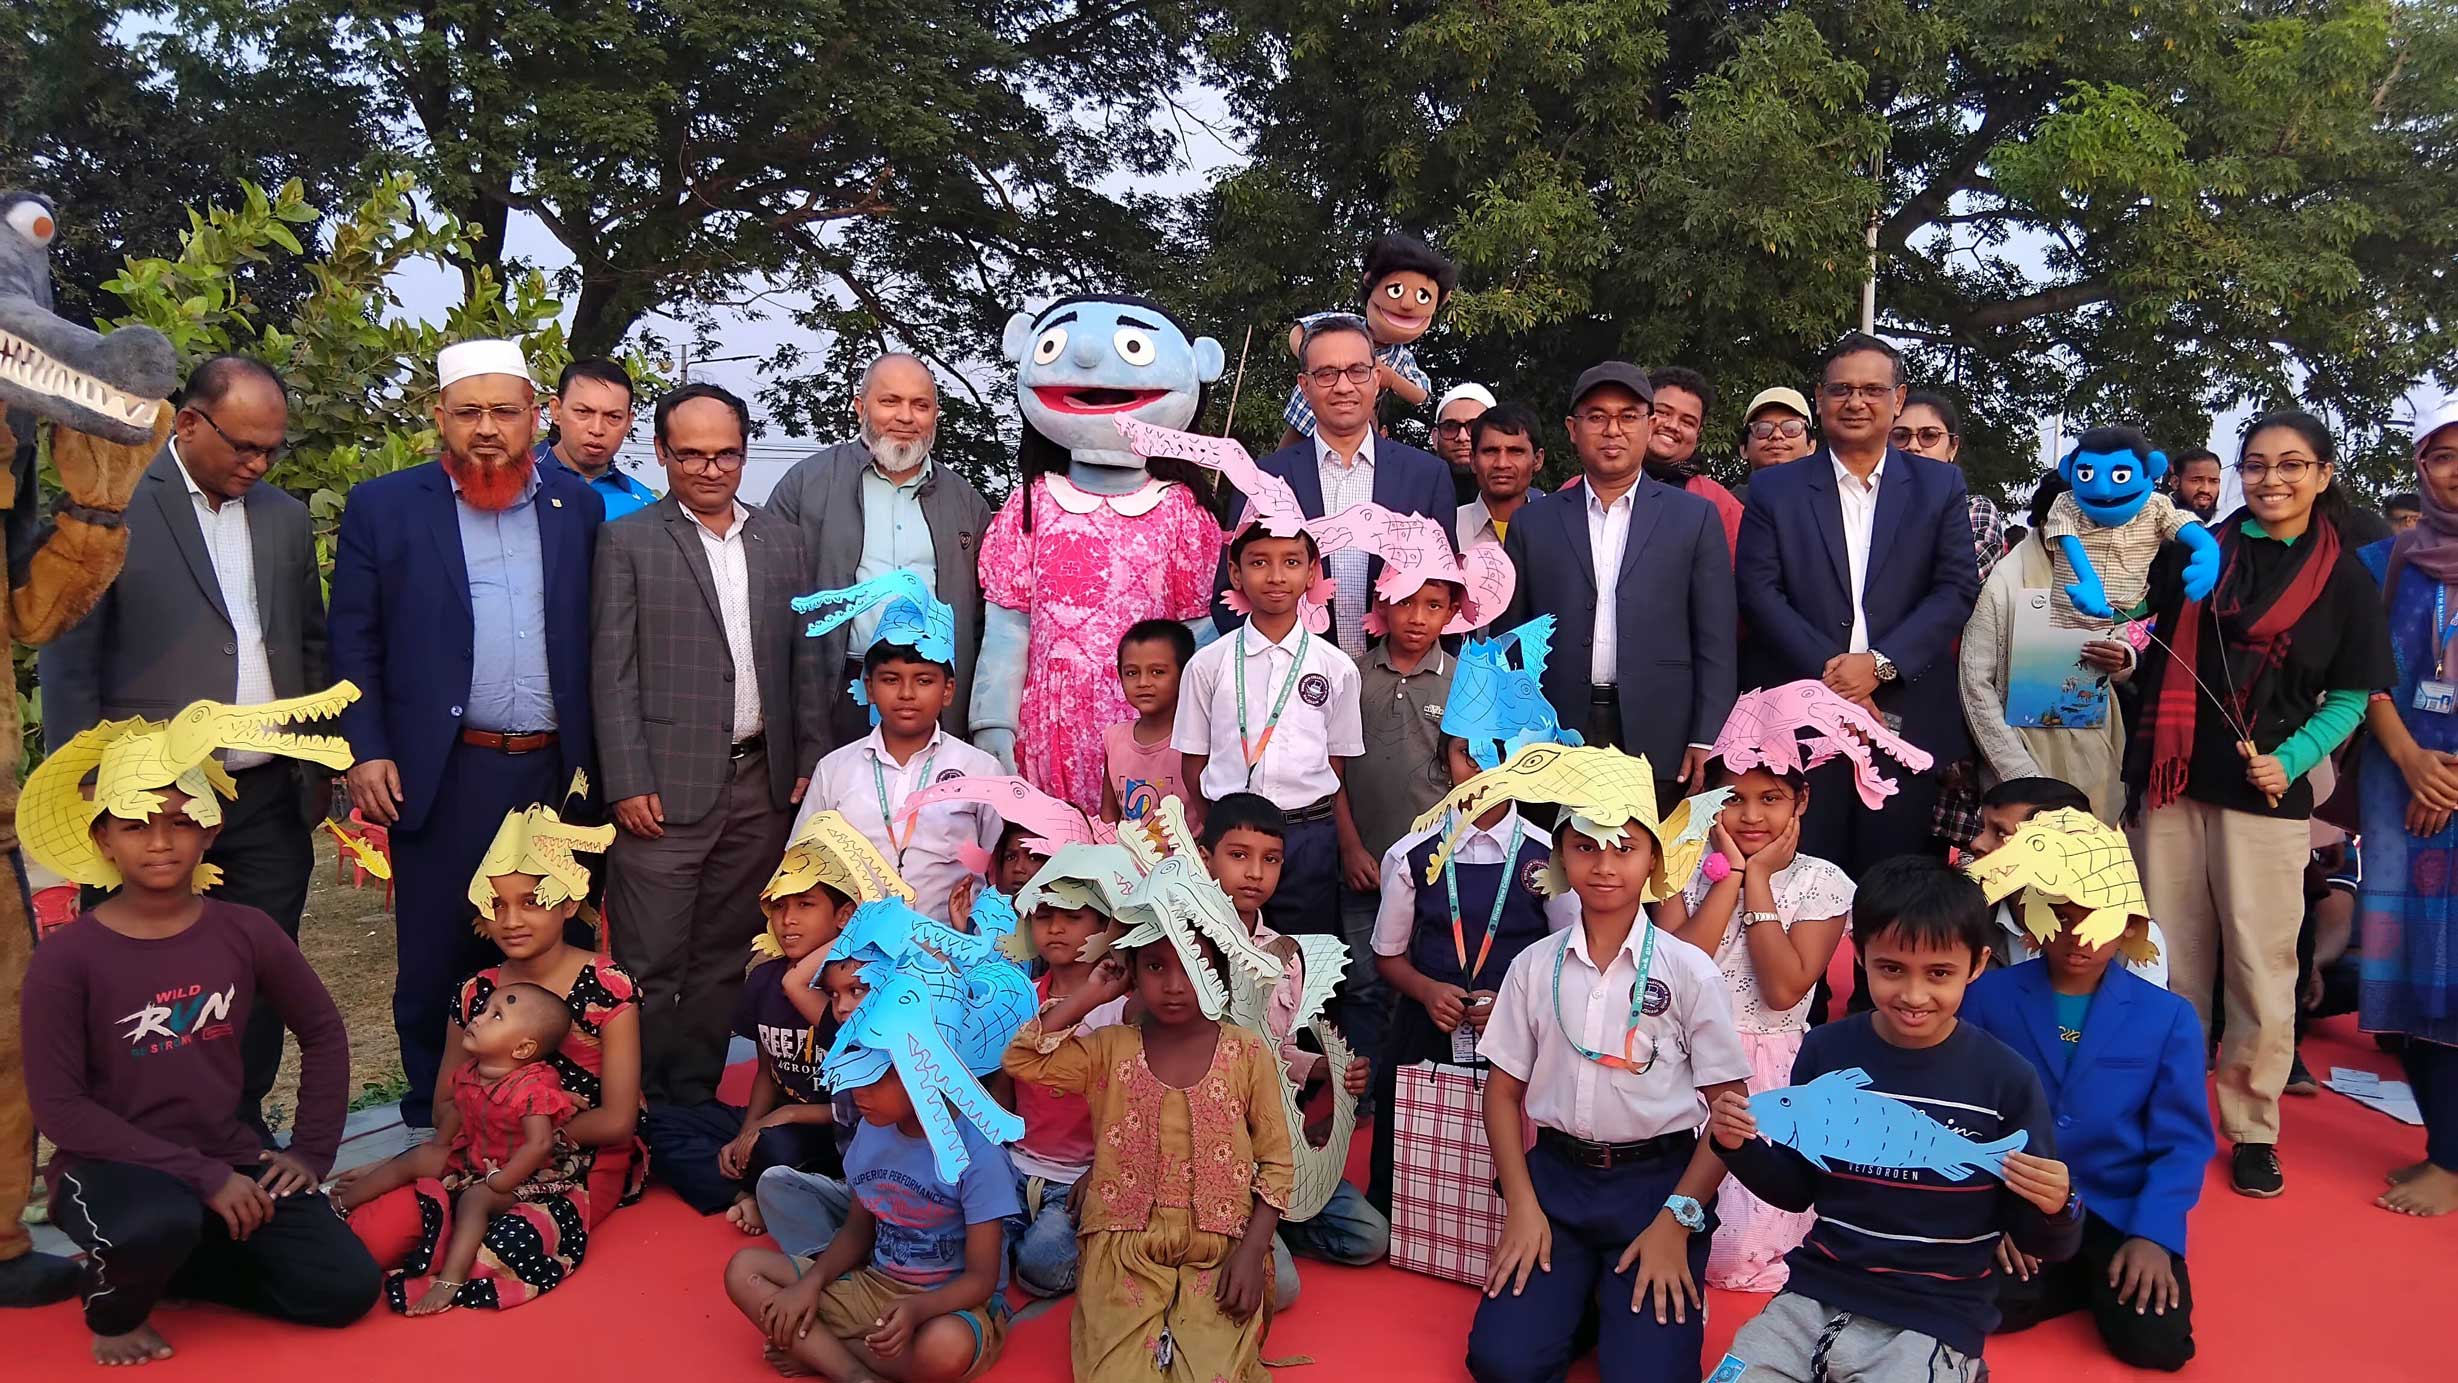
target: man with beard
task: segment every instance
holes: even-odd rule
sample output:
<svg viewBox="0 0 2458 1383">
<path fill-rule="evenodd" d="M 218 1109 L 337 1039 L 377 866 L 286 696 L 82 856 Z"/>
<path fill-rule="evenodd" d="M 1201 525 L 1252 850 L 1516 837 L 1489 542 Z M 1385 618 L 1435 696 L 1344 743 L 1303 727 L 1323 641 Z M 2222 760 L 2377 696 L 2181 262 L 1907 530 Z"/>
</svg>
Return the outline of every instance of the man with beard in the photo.
<svg viewBox="0 0 2458 1383">
<path fill-rule="evenodd" d="M 2178 504 L 2189 511 L 2198 522 L 2208 525 L 2218 518 L 2223 485 L 2223 465 L 2219 457 L 2206 446 L 2184 449 L 2176 458 L 2173 469 L 2175 498 Z M 2393 528 L 2400 528 L 2393 513 Z"/>
<path fill-rule="evenodd" d="M 1713 503 L 1725 530 L 1728 553 L 1736 547 L 1743 505 L 1730 491 L 1707 474 L 1698 452 L 1705 422 L 1714 400 L 1713 388 L 1702 373 L 1684 366 L 1666 366 L 1650 371 L 1650 382 L 1655 392 L 1652 407 L 1652 428 L 1644 466 L 1648 476 Z"/>
<path fill-rule="evenodd" d="M 494 948 L 474 931 L 466 886 L 506 813 L 560 799 L 574 771 L 592 764 L 593 742 L 588 671 L 591 565 L 604 506 L 590 485 L 563 467 L 536 464 L 537 394 L 517 343 L 483 339 L 447 347 L 438 358 L 440 460 L 362 482 L 349 495 L 336 544 L 328 623 L 331 670 L 363 693 L 340 719 L 357 761 L 347 774 L 352 801 L 366 820 L 389 828 L 396 879 L 397 972 L 392 1009 L 409 1088 L 401 1104 L 405 1125 L 430 1127 L 447 1017 L 457 983 L 495 958 Z"/>
<path fill-rule="evenodd" d="M 1472 434 L 1476 418 L 1497 405 L 1495 397 L 1485 386 L 1474 383 L 1460 383 L 1449 388 L 1438 401 L 1432 434 L 1433 450 L 1451 469 L 1457 501 L 1464 504 L 1475 498 L 1478 488 L 1472 470 Z"/>
<path fill-rule="evenodd" d="M 634 421 L 634 388 L 627 369 L 605 358 L 580 358 L 568 363 L 547 403 L 547 414 L 556 431 L 553 441 L 540 440 L 536 456 L 541 465 L 551 458 L 580 476 L 600 495 L 608 523 L 657 502 L 657 493 L 616 465 L 616 456 Z"/>
<path fill-rule="evenodd" d="M 799 529 L 810 572 L 804 592 L 849 587 L 899 569 L 910 570 L 955 614 L 957 694 L 940 720 L 948 733 L 967 739 L 970 695 L 984 616 L 976 553 L 993 511 L 963 477 L 932 459 L 940 411 L 936 382 L 925 362 L 908 353 L 883 354 L 866 369 L 855 402 L 858 436 L 802 458 L 777 482 L 764 508 Z M 872 643 L 880 614 L 874 610 L 822 637 L 818 654 L 831 694 L 830 747 L 858 740 L 870 733 L 869 713 L 846 690 L 862 677 L 860 652 Z"/>
</svg>

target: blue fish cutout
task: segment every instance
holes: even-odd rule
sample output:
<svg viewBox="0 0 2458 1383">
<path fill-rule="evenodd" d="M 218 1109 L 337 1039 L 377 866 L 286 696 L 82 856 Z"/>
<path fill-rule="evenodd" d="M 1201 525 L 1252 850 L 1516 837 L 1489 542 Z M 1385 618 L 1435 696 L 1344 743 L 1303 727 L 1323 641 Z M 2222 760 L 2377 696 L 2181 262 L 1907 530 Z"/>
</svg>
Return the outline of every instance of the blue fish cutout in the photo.
<svg viewBox="0 0 2458 1383">
<path fill-rule="evenodd" d="M 953 666 L 955 659 L 953 608 L 935 598 L 916 573 L 900 568 L 850 587 L 819 591 L 791 599 L 792 608 L 799 613 L 817 615 L 805 632 L 807 637 L 821 637 L 872 608 L 884 607 L 872 642 L 913 648 L 927 659 Z"/>
<path fill-rule="evenodd" d="M 1521 748 L 1534 742 L 1581 746 L 1582 736 L 1563 727 L 1541 688 L 1555 626 L 1554 616 L 1544 614 L 1492 639 L 1473 639 L 1461 650 L 1441 725 L 1444 733 L 1465 738 L 1472 758 L 1481 770 L 1493 769 Z M 1517 645 L 1521 666 L 1511 667 L 1509 653 Z"/>
<path fill-rule="evenodd" d="M 1965 1181 L 1977 1169 L 2002 1179 L 2004 1156 L 2026 1146 L 2029 1131 L 2023 1129 L 1988 1143 L 1976 1143 L 1901 1100 L 1865 1093 L 1872 1079 L 1858 1067 L 1825 1073 L 1805 1085 L 1789 1086 L 1751 1096 L 1748 1103 L 1761 1135 L 1798 1152 L 1821 1171 L 1828 1171 L 1830 1160 L 1883 1169 L 1931 1169 L 1953 1181 Z"/>
</svg>

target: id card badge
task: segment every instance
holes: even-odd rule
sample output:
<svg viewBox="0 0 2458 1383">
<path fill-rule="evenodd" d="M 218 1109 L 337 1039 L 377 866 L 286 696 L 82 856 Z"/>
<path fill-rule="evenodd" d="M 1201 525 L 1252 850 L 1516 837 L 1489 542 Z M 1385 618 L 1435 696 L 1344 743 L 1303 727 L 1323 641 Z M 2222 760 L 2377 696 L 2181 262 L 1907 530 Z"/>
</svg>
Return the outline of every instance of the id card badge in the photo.
<svg viewBox="0 0 2458 1383">
<path fill-rule="evenodd" d="M 1904 722 L 1902 715 L 1888 711 L 1881 711 L 1878 716 L 1889 732 L 1899 736 L 1903 733 Z"/>
<path fill-rule="evenodd" d="M 1476 1064 L 1480 1061 L 1477 1052 L 1478 1033 L 1471 1023 L 1463 1020 L 1451 1034 L 1451 1052 L 1453 1063 L 1464 1066 Z"/>
<path fill-rule="evenodd" d="M 2421 712 L 2447 714 L 2458 711 L 2458 684 L 2443 680 L 2420 679 L 2413 698 L 2413 708 Z"/>
</svg>

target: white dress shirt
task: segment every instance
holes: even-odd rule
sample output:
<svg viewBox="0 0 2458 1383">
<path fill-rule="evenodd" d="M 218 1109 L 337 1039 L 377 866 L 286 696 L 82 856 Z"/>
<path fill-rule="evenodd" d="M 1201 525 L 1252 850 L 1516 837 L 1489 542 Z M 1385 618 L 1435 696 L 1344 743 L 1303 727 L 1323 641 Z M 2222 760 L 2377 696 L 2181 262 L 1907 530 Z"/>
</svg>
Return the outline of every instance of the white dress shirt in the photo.
<svg viewBox="0 0 2458 1383">
<path fill-rule="evenodd" d="M 799 836 L 809 819 L 821 810 L 836 810 L 881 851 L 916 894 L 915 909 L 941 922 L 950 922 L 950 895 L 960 882 L 985 876 L 963 862 L 968 847 L 977 847 L 986 858 L 995 852 L 1004 821 L 985 804 L 964 801 L 924 807 L 908 827 L 900 818 L 890 833 L 890 817 L 901 818 L 907 800 L 922 788 L 958 776 L 996 777 L 1003 771 L 994 758 L 940 729 L 902 765 L 889 754 L 877 726 L 863 739 L 840 747 L 821 758 L 788 838 Z"/>
<path fill-rule="evenodd" d="M 1752 1071 L 1735 1026 L 1722 977 L 1706 953 L 1659 930 L 1645 978 L 1663 986 L 1663 1006 L 1641 1018 L 1632 1054 L 1643 1061 L 1652 1048 L 1654 1062 L 1644 1074 L 1613 1069 L 1584 1057 L 1572 1045 L 1621 1056 L 1639 955 L 1651 926 L 1641 914 L 1622 946 L 1598 968 L 1588 953 L 1584 924 L 1521 952 L 1504 979 L 1478 1050 L 1491 1064 L 1526 1083 L 1525 1111 L 1533 1122 L 1591 1142 L 1633 1142 L 1703 1126 L 1707 1111 L 1698 1086 L 1748 1079 Z M 1556 959 L 1562 962 L 1557 994 L 1553 976 Z"/>
<path fill-rule="evenodd" d="M 1440 836 L 1449 827 L 1446 822 L 1402 836 L 1385 854 L 1381 863 L 1381 895 L 1370 943 L 1376 955 L 1397 956 L 1409 953 L 1414 930 L 1416 895 L 1423 878 L 1409 863 L 1409 854 L 1430 839 Z M 1491 865 L 1504 863 L 1513 827 L 1521 828 L 1527 842 L 1549 851 L 1553 840 L 1549 832 L 1526 822 L 1513 806 L 1490 830 L 1472 825 L 1454 853 L 1461 865 Z M 1557 933 L 1579 921 L 1577 897 L 1565 894 L 1541 900 L 1549 928 Z"/>
<path fill-rule="evenodd" d="M 1171 745 L 1181 752 L 1208 756 L 1198 788 L 1207 801 L 1240 791 L 1255 791 L 1288 812 L 1308 808 L 1337 792 L 1340 781 L 1330 761 L 1364 753 L 1359 697 L 1361 680 L 1354 661 L 1325 638 L 1308 634 L 1300 621 L 1276 644 L 1255 631 L 1250 620 L 1198 652 L 1183 673 Z M 1263 732 L 1285 686 L 1290 688 L 1282 714 L 1266 745 Z M 1241 665 L 1246 686 L 1246 726 L 1242 742 L 1237 690 Z M 1247 760 L 1248 744 L 1260 748 L 1251 768 Z"/>
<path fill-rule="evenodd" d="M 1852 591 L 1853 620 L 1848 651 L 1856 653 L 1869 651 L 1870 645 L 1864 602 L 1865 581 L 1869 567 L 1880 483 L 1883 477 L 1883 457 L 1865 483 L 1839 461 L 1831 458 L 1837 485 Z"/>
<path fill-rule="evenodd" d="M 1627 541 L 1636 487 L 1636 481 L 1609 504 L 1599 503 L 1593 483 L 1582 484 L 1581 491 L 1593 558 L 1597 598 L 1591 645 L 1590 685 L 1603 686 L 1618 683 L 1618 582 Z"/>
<path fill-rule="evenodd" d="M 748 512 L 738 501 L 732 505 L 731 525 L 721 538 L 699 517 L 688 513 L 709 562 L 734 673 L 731 739 L 737 744 L 760 732 L 763 722 L 753 650 L 747 558 L 743 536 Z"/>
<path fill-rule="evenodd" d="M 1363 621 L 1371 607 L 1370 552 L 1353 547 L 1328 554 L 1322 560 L 1336 587 L 1333 634 L 1340 649 L 1353 659 L 1364 655 L 1367 639 Z M 1373 433 L 1369 431 L 1360 442 L 1354 459 L 1344 463 L 1319 431 L 1313 438 L 1326 518 L 1372 499 L 1375 464 Z"/>
<path fill-rule="evenodd" d="M 174 438 L 169 447 L 191 502 L 234 633 L 238 673 L 230 704 L 251 705 L 276 700 L 258 608 L 252 537 L 245 505 L 239 500 L 225 500 L 217 507 L 188 472 Z M 234 772 L 271 762 L 271 754 L 233 749 L 222 754 L 223 767 Z"/>
</svg>

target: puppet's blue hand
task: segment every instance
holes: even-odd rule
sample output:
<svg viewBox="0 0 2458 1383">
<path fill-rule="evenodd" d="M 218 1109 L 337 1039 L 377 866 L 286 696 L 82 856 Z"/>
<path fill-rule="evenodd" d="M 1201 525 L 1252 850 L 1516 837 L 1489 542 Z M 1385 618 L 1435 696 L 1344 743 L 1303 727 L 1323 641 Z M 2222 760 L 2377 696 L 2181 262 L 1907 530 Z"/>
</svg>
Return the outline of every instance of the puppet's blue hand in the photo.
<svg viewBox="0 0 2458 1383">
<path fill-rule="evenodd" d="M 2078 612 L 2096 619 L 2111 619 L 2115 615 L 2107 600 L 2102 584 L 2094 574 L 2087 574 L 2063 589 Z"/>
<path fill-rule="evenodd" d="M 2179 537 L 2191 550 L 2182 575 L 2183 592 L 2188 600 L 2203 600 L 2214 589 L 2221 571 L 2221 555 L 2218 541 L 2205 528 L 2195 524 L 2181 531 Z"/>
</svg>

